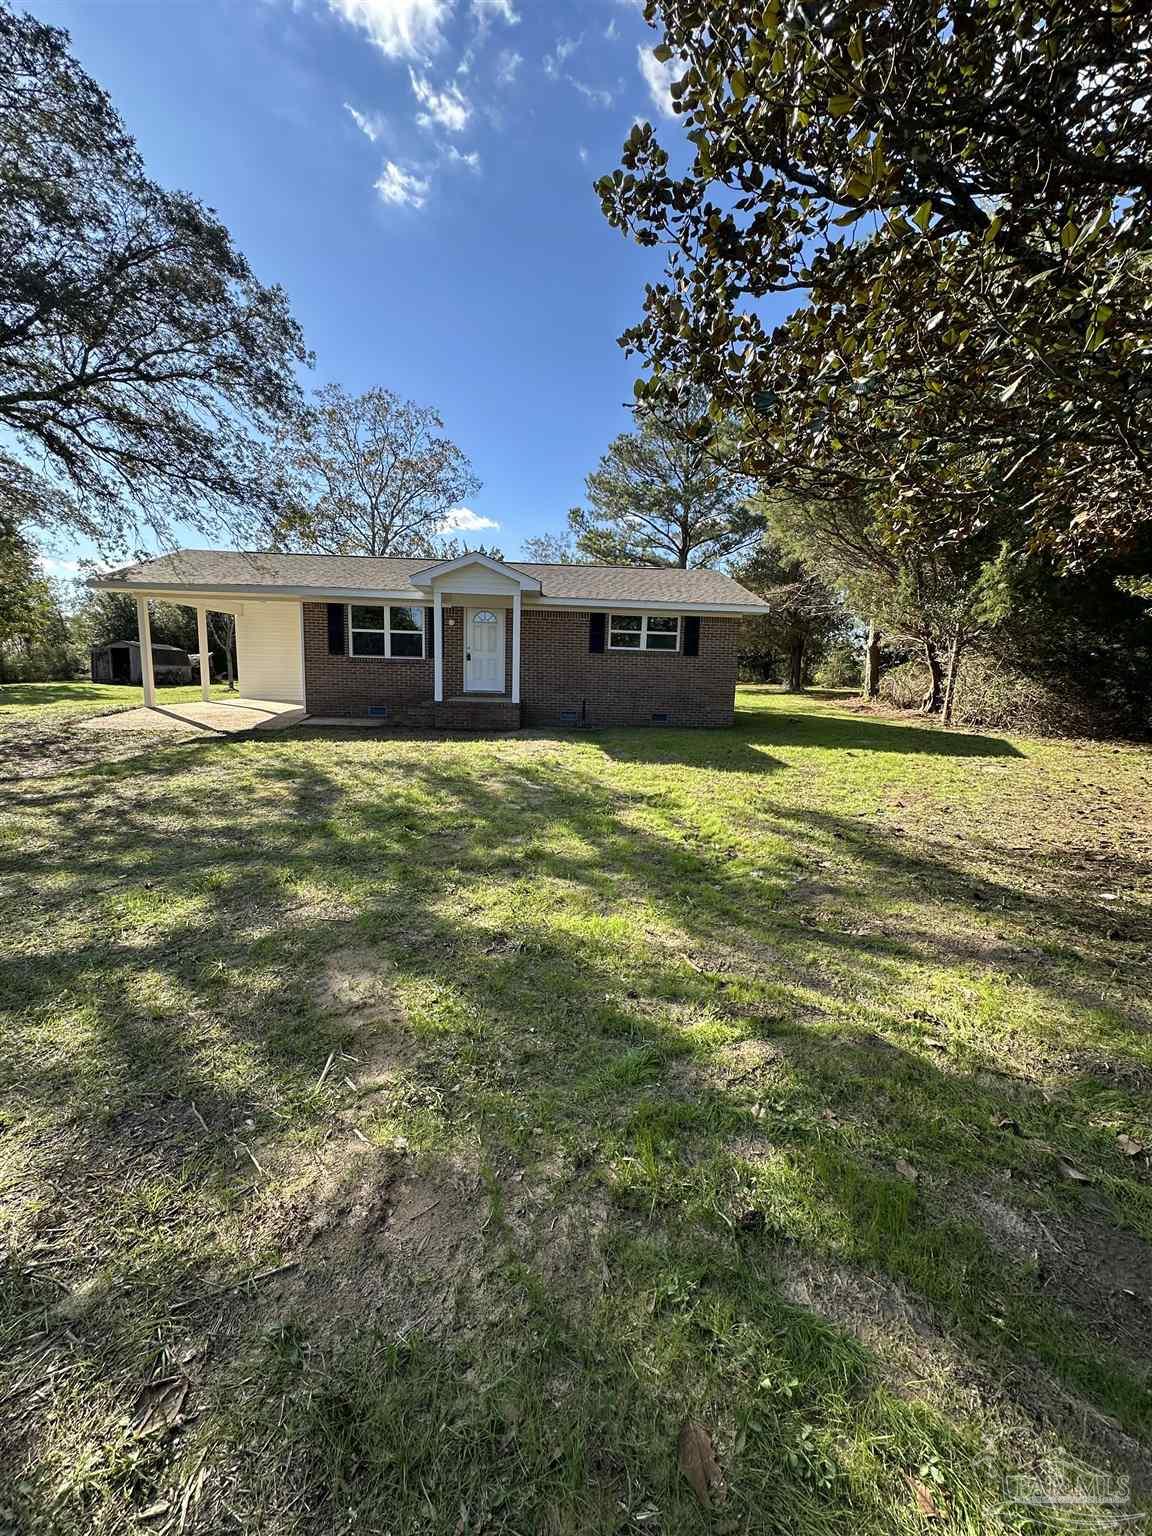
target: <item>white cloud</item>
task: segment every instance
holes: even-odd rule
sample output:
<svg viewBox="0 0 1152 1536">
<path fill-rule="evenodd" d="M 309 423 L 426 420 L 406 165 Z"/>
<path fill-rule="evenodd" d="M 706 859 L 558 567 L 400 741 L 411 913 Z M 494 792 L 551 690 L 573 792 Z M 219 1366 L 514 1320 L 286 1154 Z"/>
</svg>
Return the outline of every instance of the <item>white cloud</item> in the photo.
<svg viewBox="0 0 1152 1536">
<path fill-rule="evenodd" d="M 474 171 L 479 171 L 481 163 L 479 151 L 462 152 L 453 145 L 444 146 L 443 153 L 444 159 L 450 163 L 462 165 Z"/>
<path fill-rule="evenodd" d="M 582 145 L 578 149 L 578 155 L 582 164 L 587 164 L 589 159 L 589 152 L 586 146 Z"/>
<path fill-rule="evenodd" d="M 523 62 L 522 54 L 511 50 L 505 50 L 498 56 L 495 79 L 498 85 L 502 87 L 510 87 L 515 81 L 518 72 Z"/>
<path fill-rule="evenodd" d="M 375 188 L 384 203 L 395 206 L 409 206 L 415 209 L 424 208 L 430 188 L 430 179 L 405 170 L 391 161 L 386 161 L 380 176 L 375 183 Z"/>
<path fill-rule="evenodd" d="M 442 28 L 451 10 L 452 0 L 328 0 L 329 9 L 367 34 L 371 41 L 390 58 L 418 58 L 437 49 L 442 41 Z"/>
<path fill-rule="evenodd" d="M 499 20 L 510 26 L 519 24 L 520 17 L 514 8 L 511 0 L 472 0 L 471 9 L 482 28 L 494 20 Z"/>
<path fill-rule="evenodd" d="M 387 124 L 385 118 L 379 113 L 362 113 L 349 103 L 344 103 L 345 108 L 361 132 L 374 144 L 386 130 Z"/>
<path fill-rule="evenodd" d="M 467 507 L 461 506 L 450 511 L 440 525 L 440 532 L 454 532 L 459 531 L 470 532 L 488 529 L 499 529 L 500 524 L 492 519 L 480 516 Z"/>
<path fill-rule="evenodd" d="M 45 576 L 53 577 L 66 577 L 76 576 L 82 569 L 81 563 L 76 560 L 61 559 L 56 557 L 43 554 L 38 554 L 38 562 Z"/>
<path fill-rule="evenodd" d="M 557 43 L 552 53 L 545 55 L 543 62 L 545 74 L 550 78 L 559 78 L 562 72 L 562 66 L 569 57 L 578 49 L 582 41 L 582 36 L 577 38 L 561 38 Z"/>
<path fill-rule="evenodd" d="M 653 103 L 664 116 L 672 117 L 676 115 L 670 88 L 672 82 L 678 77 L 673 62 L 662 63 L 655 58 L 654 50 L 640 46 L 638 52 L 640 69 L 646 83 Z"/>
<path fill-rule="evenodd" d="M 417 118 L 417 123 L 424 128 L 438 126 L 450 132 L 461 132 L 467 126 L 472 114 L 471 104 L 455 83 L 438 92 L 426 78 L 410 70 L 411 86 L 417 100 L 425 109 Z"/>
<path fill-rule="evenodd" d="M 593 104 L 607 109 L 613 105 L 615 98 L 613 93 L 609 90 L 592 86 L 570 76 L 569 81 L 577 91 Z"/>
<path fill-rule="evenodd" d="M 616 17 L 611 17 L 603 35 L 605 39 L 610 41 L 616 39 L 619 35 L 617 26 Z"/>
</svg>

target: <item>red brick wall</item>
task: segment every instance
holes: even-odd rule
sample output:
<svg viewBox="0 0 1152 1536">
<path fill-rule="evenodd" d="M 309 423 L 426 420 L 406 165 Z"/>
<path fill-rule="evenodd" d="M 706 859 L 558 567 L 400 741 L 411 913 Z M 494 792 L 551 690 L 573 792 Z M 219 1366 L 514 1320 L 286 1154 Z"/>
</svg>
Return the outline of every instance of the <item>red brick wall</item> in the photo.
<svg viewBox="0 0 1152 1536">
<path fill-rule="evenodd" d="M 521 698 L 524 725 L 559 724 L 561 711 L 575 710 L 581 722 L 593 726 L 651 723 L 652 713 L 667 712 L 673 726 L 726 726 L 732 724 L 739 623 L 726 618 L 701 618 L 699 656 L 655 652 L 589 651 L 589 612 L 525 609 L 522 616 Z M 307 708 L 313 716 L 365 716 L 371 706 L 388 705 L 396 722 L 425 723 L 434 692 L 433 659 L 383 659 L 328 655 L 326 604 L 304 604 L 304 640 Z M 463 608 L 444 608 L 444 699 L 463 694 Z M 512 619 L 508 612 L 505 625 L 506 691 L 511 691 Z"/>
<path fill-rule="evenodd" d="M 582 722 L 592 725 L 652 724 L 652 713 L 667 712 L 673 726 L 725 726 L 732 725 L 739 623 L 732 619 L 702 617 L 698 656 L 659 652 L 589 651 L 589 613 L 563 610 L 525 610 L 523 617 L 521 688 L 524 725 L 559 723 L 560 712 L 576 709 Z"/>
<path fill-rule="evenodd" d="M 366 716 L 371 706 L 389 705 L 391 718 L 402 719 L 406 707 L 430 704 L 433 696 L 433 660 L 406 658 L 387 659 L 329 655 L 326 603 L 305 603 L 304 610 L 305 703 L 310 714 L 323 717 Z"/>
</svg>

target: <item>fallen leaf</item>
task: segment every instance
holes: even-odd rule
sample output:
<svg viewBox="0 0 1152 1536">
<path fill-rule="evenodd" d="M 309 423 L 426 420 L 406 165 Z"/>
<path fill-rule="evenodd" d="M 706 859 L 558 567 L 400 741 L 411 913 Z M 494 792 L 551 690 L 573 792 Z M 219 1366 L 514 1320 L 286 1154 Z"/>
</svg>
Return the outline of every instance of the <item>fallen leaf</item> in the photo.
<svg viewBox="0 0 1152 1536">
<path fill-rule="evenodd" d="M 1130 1158 L 1136 1158 L 1145 1154 L 1148 1150 L 1146 1146 L 1126 1134 L 1122 1134 L 1117 1137 L 1117 1147 L 1124 1155 Z"/>
<path fill-rule="evenodd" d="M 1015 1136 L 1020 1137 L 1024 1134 L 1019 1124 L 1016 1120 L 1009 1118 L 1001 1118 L 996 1121 L 995 1125 L 997 1129 L 1010 1131 Z"/>
<path fill-rule="evenodd" d="M 149 1381 L 141 1388 L 136 1400 L 129 1428 L 132 1435 L 138 1438 L 167 1433 L 180 1422 L 184 1403 L 190 1388 L 190 1382 L 187 1376 L 181 1374 Z"/>
<path fill-rule="evenodd" d="M 1071 1182 L 1087 1184 L 1092 1183 L 1092 1178 L 1078 1169 L 1069 1161 L 1061 1157 L 1059 1161 L 1062 1175 Z"/>
<path fill-rule="evenodd" d="M 696 1421 L 686 1420 L 678 1436 L 678 1468 L 689 1482 L 700 1504 L 705 1508 L 711 1508 L 713 1502 L 722 1503 L 726 1492 L 722 1476 L 715 1455 L 711 1437 L 706 1427 Z"/>
<path fill-rule="evenodd" d="M 929 1488 L 918 1478 L 905 1473 L 905 1480 L 913 1494 L 915 1500 L 918 1513 L 926 1519 L 942 1519 L 941 1513 Z"/>
<path fill-rule="evenodd" d="M 895 1162 L 895 1171 L 902 1177 L 914 1183 L 919 1179 L 918 1171 L 905 1158 L 898 1158 Z"/>
</svg>

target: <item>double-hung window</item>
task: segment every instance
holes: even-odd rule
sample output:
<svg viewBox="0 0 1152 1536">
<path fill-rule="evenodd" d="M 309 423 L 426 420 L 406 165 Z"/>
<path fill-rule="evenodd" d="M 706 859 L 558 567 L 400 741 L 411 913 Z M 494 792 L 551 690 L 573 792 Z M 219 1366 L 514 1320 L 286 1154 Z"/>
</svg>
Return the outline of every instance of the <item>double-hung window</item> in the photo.
<svg viewBox="0 0 1152 1536">
<path fill-rule="evenodd" d="M 680 646 L 680 618 L 676 616 L 612 613 L 609 626 L 609 649 L 625 650 L 677 651 Z"/>
<path fill-rule="evenodd" d="M 351 605 L 349 609 L 349 655 L 357 657 L 394 658 L 421 658 L 425 655 L 424 607 L 373 606 Z"/>
</svg>

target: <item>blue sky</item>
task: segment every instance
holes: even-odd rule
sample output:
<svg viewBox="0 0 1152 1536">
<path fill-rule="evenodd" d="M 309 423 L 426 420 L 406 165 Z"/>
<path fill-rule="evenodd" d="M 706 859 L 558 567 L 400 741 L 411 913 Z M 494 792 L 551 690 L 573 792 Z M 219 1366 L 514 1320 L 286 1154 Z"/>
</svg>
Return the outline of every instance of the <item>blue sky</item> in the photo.
<svg viewBox="0 0 1152 1536">
<path fill-rule="evenodd" d="M 379 384 L 438 409 L 485 484 L 469 509 L 500 527 L 475 533 L 515 557 L 532 533 L 557 531 L 611 437 L 631 424 L 626 406 L 639 365 L 616 346 L 616 336 L 640 315 L 644 282 L 658 275 L 661 258 L 626 241 L 605 223 L 591 184 L 617 165 L 620 146 L 636 116 L 654 121 L 669 146 L 682 138 L 670 111 L 665 73 L 648 52 L 657 40 L 633 0 L 128 0 L 26 0 L 38 17 L 69 28 L 78 59 L 109 91 L 157 180 L 192 192 L 217 209 L 262 280 L 282 283 L 318 361 L 307 385 L 337 380 L 355 391 Z M 82 551 L 60 548 L 56 569 Z"/>
</svg>

